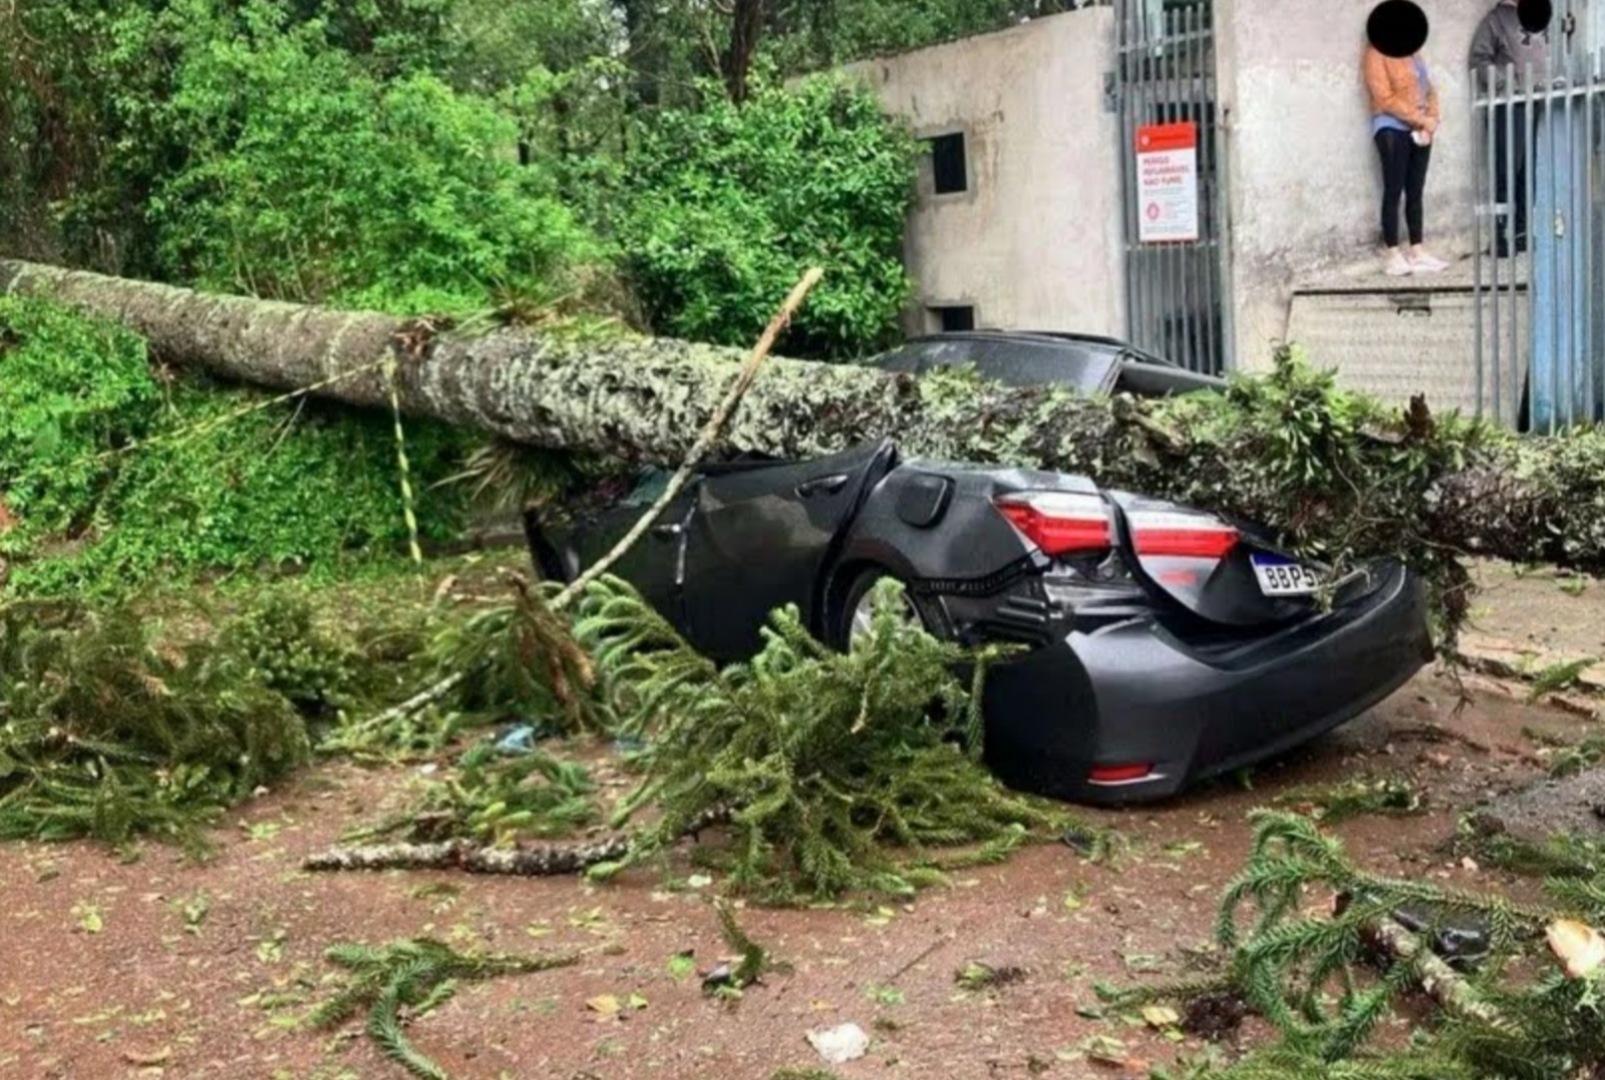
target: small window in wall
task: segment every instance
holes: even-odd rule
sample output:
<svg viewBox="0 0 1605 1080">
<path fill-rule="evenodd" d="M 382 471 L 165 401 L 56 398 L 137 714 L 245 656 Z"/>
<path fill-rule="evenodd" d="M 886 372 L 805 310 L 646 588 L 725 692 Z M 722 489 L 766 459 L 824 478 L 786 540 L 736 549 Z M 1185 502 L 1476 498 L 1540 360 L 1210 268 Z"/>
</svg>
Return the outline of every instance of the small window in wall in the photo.
<svg viewBox="0 0 1605 1080">
<path fill-rule="evenodd" d="M 943 306 L 931 308 L 931 312 L 936 318 L 942 333 L 957 333 L 973 331 L 976 327 L 974 306 Z"/>
<path fill-rule="evenodd" d="M 940 195 L 964 192 L 968 189 L 968 174 L 965 135 L 961 132 L 936 136 L 930 140 L 933 169 L 934 193 Z"/>
</svg>

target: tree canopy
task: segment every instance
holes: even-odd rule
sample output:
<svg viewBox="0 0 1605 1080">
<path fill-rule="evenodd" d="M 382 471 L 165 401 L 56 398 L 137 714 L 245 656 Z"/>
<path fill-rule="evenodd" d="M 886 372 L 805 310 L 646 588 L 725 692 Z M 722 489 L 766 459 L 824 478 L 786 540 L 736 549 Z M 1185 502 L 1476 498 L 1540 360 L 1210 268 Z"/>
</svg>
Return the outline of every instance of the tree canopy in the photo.
<svg viewBox="0 0 1605 1080">
<path fill-rule="evenodd" d="M 499 305 L 530 309 L 568 300 L 621 314 L 644 329 L 734 344 L 755 335 L 777 290 L 812 262 L 837 269 L 783 346 L 794 355 L 832 357 L 872 351 L 893 333 L 908 290 L 900 262 L 902 220 L 912 186 L 914 144 L 861 90 L 791 81 L 870 54 L 928 44 L 1072 7 L 1064 0 L 556 0 L 511 4 L 486 0 L 65 0 L 0 8 L 0 232 L 7 255 L 272 298 L 459 315 Z"/>
</svg>

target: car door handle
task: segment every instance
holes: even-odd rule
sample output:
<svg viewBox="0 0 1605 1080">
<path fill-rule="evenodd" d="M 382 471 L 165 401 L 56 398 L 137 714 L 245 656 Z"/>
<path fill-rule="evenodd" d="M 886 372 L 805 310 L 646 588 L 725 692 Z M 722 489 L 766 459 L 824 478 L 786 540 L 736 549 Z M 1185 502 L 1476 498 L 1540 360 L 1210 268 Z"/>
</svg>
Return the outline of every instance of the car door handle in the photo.
<svg viewBox="0 0 1605 1080">
<path fill-rule="evenodd" d="M 840 493 L 848 484 L 851 478 L 849 474 L 836 474 L 807 481 L 797 486 L 795 493 L 799 498 L 808 499 Z"/>
</svg>

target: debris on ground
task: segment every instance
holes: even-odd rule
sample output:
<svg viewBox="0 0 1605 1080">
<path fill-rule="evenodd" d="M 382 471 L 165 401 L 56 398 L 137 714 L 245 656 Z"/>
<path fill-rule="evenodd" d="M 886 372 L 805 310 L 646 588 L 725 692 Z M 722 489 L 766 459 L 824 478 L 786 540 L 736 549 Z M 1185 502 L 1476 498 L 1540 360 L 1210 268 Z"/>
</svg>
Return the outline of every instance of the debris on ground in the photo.
<svg viewBox="0 0 1605 1080">
<path fill-rule="evenodd" d="M 1365 814 L 1396 815 L 1414 814 L 1424 811 L 1424 802 L 1419 787 L 1407 778 L 1399 776 L 1362 776 L 1332 784 L 1292 790 L 1276 797 L 1276 804 L 1294 809 L 1328 823 L 1334 823 Z"/>
<path fill-rule="evenodd" d="M 832 898 L 850 890 L 903 894 L 945 879 L 947 870 L 996 860 L 1061 824 L 1065 813 L 1041 801 L 1007 792 L 982 766 L 978 686 L 995 651 L 972 654 L 906 625 L 898 616 L 897 582 L 884 583 L 872 632 L 849 653 L 831 651 L 807 632 L 794 608 L 775 613 L 761 654 L 750 662 L 721 670 L 700 656 L 640 597 L 618 581 L 603 581 L 581 610 L 575 633 L 594 654 L 624 731 L 648 734 L 643 780 L 613 820 L 622 826 L 649 805 L 659 813 L 619 865 L 598 870 L 602 877 L 665 850 L 700 816 L 719 806 L 732 808 L 730 853 L 720 861 L 734 887 L 765 899 Z M 958 681 L 952 670 L 965 662 L 976 668 L 972 686 Z M 971 845 L 970 852 L 944 856 L 930 849 Z"/>
<path fill-rule="evenodd" d="M 316 1028 L 335 1028 L 367 1008 L 366 1032 L 391 1058 L 421 1080 L 448 1080 L 448 1074 L 414 1047 L 405 1035 L 404 1028 L 450 1000 L 460 982 L 543 971 L 575 964 L 580 957 L 572 953 L 531 957 L 462 954 L 437 941 L 422 938 L 379 946 L 356 944 L 336 945 L 326 952 L 327 959 L 350 972 L 344 985 L 327 1001 L 315 1009 L 307 1019 Z"/>
<path fill-rule="evenodd" d="M 1129 1005 L 1171 997 L 1183 1001 L 1234 993 L 1279 1030 L 1284 1041 L 1207 1076 L 1224 1078 L 1386 1075 L 1423 1078 L 1496 1075 L 1571 1076 L 1605 1062 L 1605 1033 L 1596 1022 L 1596 973 L 1605 961 L 1605 941 L 1591 923 L 1605 916 L 1605 873 L 1551 878 L 1547 885 L 1557 907 L 1519 904 L 1499 895 L 1475 895 L 1423 882 L 1383 878 L 1354 866 L 1340 845 L 1307 817 L 1263 811 L 1255 815 L 1256 839 L 1248 865 L 1225 893 L 1217 937 L 1232 959 L 1219 978 L 1111 995 Z M 1469 918 L 1487 928 L 1488 974 L 1468 978 L 1434 953 L 1427 932 Z M 1437 1026 L 1421 1030 L 1408 1049 L 1379 1056 L 1375 1037 L 1402 1002 L 1420 990 L 1440 1010 Z M 1344 899 L 1329 916 L 1312 913 L 1309 894 L 1335 892 Z M 1552 967 L 1558 959 L 1568 978 L 1531 978 L 1516 972 Z M 1239 920 L 1245 905 L 1257 911 L 1246 932 Z M 1423 923 L 1421 911 L 1437 913 Z"/>
<path fill-rule="evenodd" d="M 870 1045 L 870 1038 L 858 1024 L 849 1022 L 833 1028 L 813 1030 L 807 1033 L 806 1039 L 824 1061 L 834 1065 L 844 1064 L 864 1057 Z"/>
<path fill-rule="evenodd" d="M 994 966 L 972 960 L 954 974 L 954 981 L 962 989 L 973 992 L 1003 988 L 1024 981 L 1028 976 L 1028 972 L 1023 968 L 1014 965 Z"/>
</svg>

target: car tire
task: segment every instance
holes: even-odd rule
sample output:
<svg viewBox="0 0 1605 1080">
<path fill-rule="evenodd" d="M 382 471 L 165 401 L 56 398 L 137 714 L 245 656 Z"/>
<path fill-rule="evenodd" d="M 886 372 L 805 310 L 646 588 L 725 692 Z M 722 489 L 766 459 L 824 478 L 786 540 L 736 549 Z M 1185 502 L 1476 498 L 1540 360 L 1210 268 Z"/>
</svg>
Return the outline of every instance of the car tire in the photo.
<svg viewBox="0 0 1605 1080">
<path fill-rule="evenodd" d="M 857 634 L 862 632 L 864 619 L 868 618 L 868 601 L 873 590 L 884 578 L 900 579 L 879 567 L 869 567 L 860 571 L 840 595 L 842 601 L 834 607 L 831 625 L 828 629 L 828 642 L 833 648 L 844 652 L 849 650 Z M 905 594 L 911 619 L 930 632 L 932 623 L 915 598 Z"/>
</svg>

